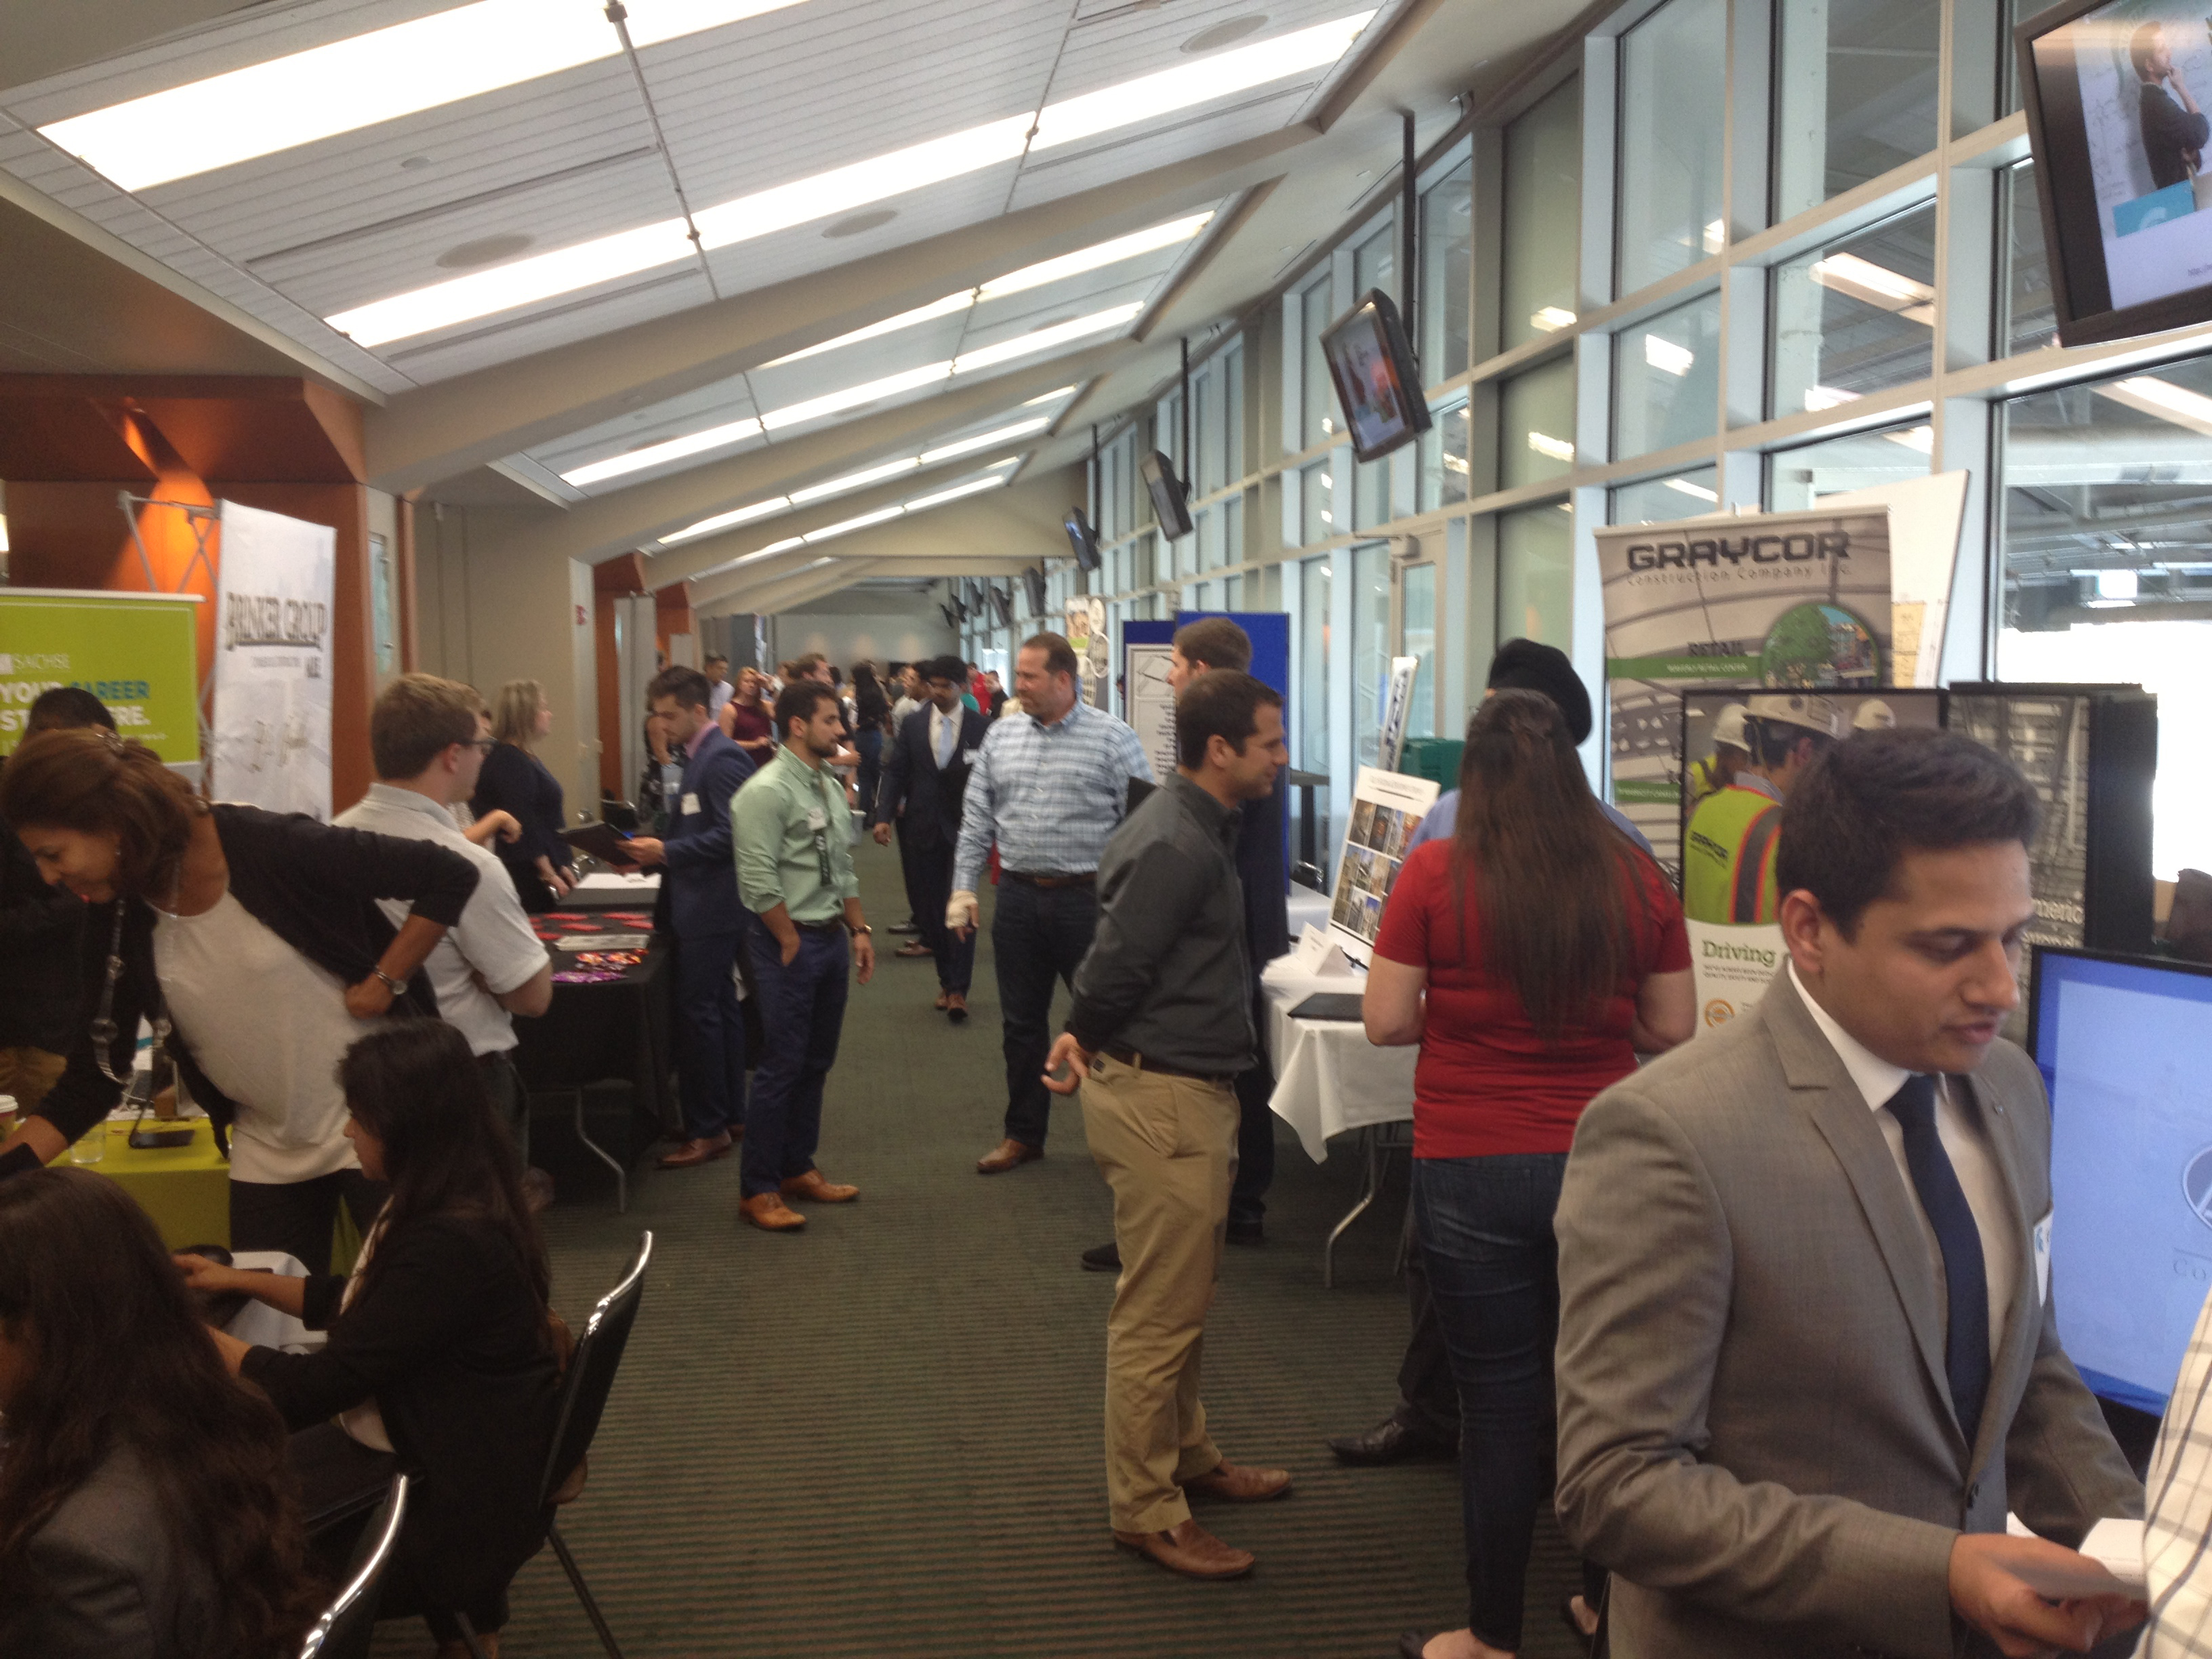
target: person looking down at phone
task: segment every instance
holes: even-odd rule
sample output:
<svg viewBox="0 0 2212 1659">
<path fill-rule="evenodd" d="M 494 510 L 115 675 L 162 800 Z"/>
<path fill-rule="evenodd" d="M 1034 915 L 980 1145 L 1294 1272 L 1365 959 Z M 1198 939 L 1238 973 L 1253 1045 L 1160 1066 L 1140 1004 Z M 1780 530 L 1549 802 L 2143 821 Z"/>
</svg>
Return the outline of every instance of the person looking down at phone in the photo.
<svg viewBox="0 0 2212 1659">
<path fill-rule="evenodd" d="M 2138 119 L 2142 141 L 2154 189 L 2161 189 L 2192 178 L 2201 167 L 2203 149 L 2212 131 L 2212 124 L 2200 109 L 2175 65 L 2161 25 L 2154 21 L 2142 24 L 2130 39 L 2130 58 L 2139 83 Z"/>
<path fill-rule="evenodd" d="M 103 730 L 48 732 L 26 740 L 0 770 L 0 808 L 45 874 L 89 904 L 82 957 L 85 1000 L 66 1071 L 39 1109 L 0 1145 L 0 1178 L 51 1161 L 106 1115 L 132 1078 L 138 1022 L 150 1018 L 191 1095 L 228 1139 L 231 1247 L 285 1251 L 318 1272 L 328 1267 L 337 1205 L 343 1200 L 365 1230 L 382 1201 L 382 1189 L 362 1172 L 347 1139 L 336 1063 L 355 1040 L 393 1008 L 434 1018 L 440 1011 L 423 963 L 464 912 L 479 882 L 477 869 L 460 853 L 430 842 L 398 839 L 202 799 L 150 749 Z M 410 907 L 397 929 L 376 902 L 384 898 Z"/>
</svg>

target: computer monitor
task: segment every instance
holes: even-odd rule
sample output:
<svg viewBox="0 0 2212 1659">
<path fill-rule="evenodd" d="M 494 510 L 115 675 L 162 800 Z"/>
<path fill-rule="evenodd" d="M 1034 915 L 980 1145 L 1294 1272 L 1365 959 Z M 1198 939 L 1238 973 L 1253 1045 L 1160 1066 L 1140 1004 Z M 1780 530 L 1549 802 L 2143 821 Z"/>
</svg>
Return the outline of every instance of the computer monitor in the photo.
<svg viewBox="0 0 2212 1659">
<path fill-rule="evenodd" d="M 1064 527 L 1079 568 L 1085 571 L 1095 571 L 1100 568 L 1101 561 L 1096 533 L 1081 507 L 1069 509 L 1064 521 Z"/>
<path fill-rule="evenodd" d="M 1356 459 L 1364 463 L 1388 454 L 1429 429 L 1432 422 L 1423 392 L 1421 376 L 1397 309 L 1387 295 L 1371 289 L 1343 316 L 1323 331 L 1320 343 L 1346 418 Z"/>
<path fill-rule="evenodd" d="M 2051 1276 L 2059 1333 L 2069 1357 L 2094 1393 L 2149 1413 L 2162 1412 L 2212 1280 L 2212 968 L 2061 947 L 2035 948 L 2029 1043 L 2052 1101 Z"/>
</svg>

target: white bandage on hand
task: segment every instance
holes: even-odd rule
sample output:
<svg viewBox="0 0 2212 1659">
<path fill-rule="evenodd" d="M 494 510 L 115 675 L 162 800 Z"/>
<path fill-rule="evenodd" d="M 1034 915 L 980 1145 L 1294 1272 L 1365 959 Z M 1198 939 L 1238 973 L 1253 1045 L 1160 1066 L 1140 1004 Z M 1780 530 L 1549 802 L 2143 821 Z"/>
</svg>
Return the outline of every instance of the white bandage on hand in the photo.
<svg viewBox="0 0 2212 1659">
<path fill-rule="evenodd" d="M 952 893 L 948 902 L 944 924 L 949 928 L 957 929 L 976 926 L 979 911 L 979 902 L 975 892 L 963 890 Z"/>
</svg>

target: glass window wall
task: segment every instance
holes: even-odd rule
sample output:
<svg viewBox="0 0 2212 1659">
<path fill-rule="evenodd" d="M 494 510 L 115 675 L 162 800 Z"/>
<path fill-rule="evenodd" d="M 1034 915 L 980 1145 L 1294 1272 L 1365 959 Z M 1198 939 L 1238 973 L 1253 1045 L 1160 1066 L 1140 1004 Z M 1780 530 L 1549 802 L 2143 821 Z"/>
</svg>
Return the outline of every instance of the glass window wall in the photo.
<svg viewBox="0 0 2212 1659">
<path fill-rule="evenodd" d="M 1942 6 L 1920 0 L 1802 0 L 1776 8 L 1779 40 L 1776 59 L 1775 218 L 1784 220 L 1923 155 L 1936 147 Z"/>
<path fill-rule="evenodd" d="M 1299 599 L 1297 730 L 1295 752 L 1297 769 L 1328 775 L 1330 770 L 1328 750 L 1328 670 L 1330 634 L 1331 557 L 1327 554 L 1302 560 L 1298 567 Z"/>
<path fill-rule="evenodd" d="M 1304 450 L 1326 441 L 1337 429 L 1335 397 L 1321 345 L 1321 335 L 1333 319 L 1331 277 L 1326 261 L 1319 273 L 1298 291 L 1299 332 L 1304 345 L 1300 359 L 1300 415 L 1298 449 Z"/>
<path fill-rule="evenodd" d="M 1572 517 L 1564 503 L 1541 506 L 1502 514 L 1498 520 L 1498 629 L 1500 637 L 1525 637 L 1566 649 L 1571 647 L 1572 568 Z"/>
<path fill-rule="evenodd" d="M 1616 525 L 1667 522 L 1717 511 L 1719 501 L 1717 469 L 1707 466 L 1661 478 L 1650 479 L 1615 488 L 1611 493 L 1609 523 Z"/>
<path fill-rule="evenodd" d="M 1433 562 L 1408 567 L 1404 572 L 1403 592 L 1402 654 L 1414 656 L 1418 662 L 1407 720 L 1407 735 L 1415 737 L 1436 736 L 1437 567 Z"/>
<path fill-rule="evenodd" d="M 1772 413 L 1777 416 L 1839 406 L 1872 392 L 1923 380 L 1933 371 L 1936 208 L 1931 202 L 1777 268 L 1771 365 Z"/>
<path fill-rule="evenodd" d="M 1508 489 L 1563 476 L 1574 467 L 1575 380 L 1572 358 L 1563 357 L 1506 381 L 1500 389 L 1499 486 Z"/>
<path fill-rule="evenodd" d="M 1996 351 L 2002 357 L 2057 344 L 2055 307 L 2033 161 L 2020 163 L 2007 171 L 2002 186 L 2003 256 Z"/>
<path fill-rule="evenodd" d="M 1351 665 L 1352 678 L 1352 711 L 1354 763 L 1360 765 L 1376 765 L 1378 757 L 1381 714 L 1387 699 L 1390 645 L 1390 576 L 1388 544 L 1374 543 L 1351 549 L 1352 650 Z"/>
<path fill-rule="evenodd" d="M 1463 372 L 1469 365 L 1471 283 L 1473 162 L 1470 155 L 1423 194 L 1420 207 L 1420 258 L 1421 279 L 1419 359 L 1423 382 L 1431 386 Z"/>
<path fill-rule="evenodd" d="M 1624 295 L 1720 252 L 1725 240 L 1724 179 L 1728 0 L 1671 0 L 1628 33 L 1622 45 L 1618 151 L 1617 291 Z"/>
<path fill-rule="evenodd" d="M 1773 511 L 1809 510 L 1821 496 L 1925 476 L 1932 447 L 1932 428 L 1924 421 L 1846 434 L 1771 453 L 1765 461 L 1767 505 Z"/>
<path fill-rule="evenodd" d="M 1298 489 L 1302 503 L 1300 545 L 1313 545 L 1328 540 L 1338 534 L 1334 508 L 1334 463 L 1327 459 L 1310 464 L 1298 474 Z"/>
<path fill-rule="evenodd" d="M 1621 333 L 1615 341 L 1615 458 L 1626 459 L 1713 434 L 1718 421 L 1720 298 L 1717 293 L 1700 297 Z"/>
<path fill-rule="evenodd" d="M 1425 512 L 1468 500 L 1470 475 L 1470 414 L 1468 398 L 1463 394 L 1432 413 L 1433 425 L 1419 440 L 1419 474 L 1418 510 Z"/>
<path fill-rule="evenodd" d="M 1573 324 L 1577 318 L 1580 221 L 1581 121 L 1580 82 L 1577 79 L 1558 88 L 1506 127 L 1504 135 L 1503 226 L 1501 263 L 1501 342 L 1507 349 Z"/>
</svg>

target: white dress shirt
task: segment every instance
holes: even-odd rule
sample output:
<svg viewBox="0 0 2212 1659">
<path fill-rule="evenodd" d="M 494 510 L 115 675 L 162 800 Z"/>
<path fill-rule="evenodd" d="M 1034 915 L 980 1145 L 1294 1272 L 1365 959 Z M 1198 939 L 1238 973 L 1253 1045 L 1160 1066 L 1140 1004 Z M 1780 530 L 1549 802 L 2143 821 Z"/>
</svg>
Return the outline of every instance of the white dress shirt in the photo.
<svg viewBox="0 0 2212 1659">
<path fill-rule="evenodd" d="M 1993 1358 L 2000 1346 L 2022 1266 L 2023 1240 L 2019 1221 L 1983 1125 L 1948 1077 L 1939 1077 L 1935 1115 L 1938 1138 L 1953 1166 L 1980 1235 L 1987 1291 L 1990 1341 Z M 1814 1021 L 1832 1045 L 1876 1119 L 1921 1228 L 1944 1317 L 1948 1318 L 1944 1264 L 1936 1236 L 1922 1207 L 1906 1158 L 1902 1124 L 1883 1108 L 1912 1073 L 1877 1056 L 1848 1032 L 1807 992 L 1791 961 L 1789 975 Z"/>
</svg>

